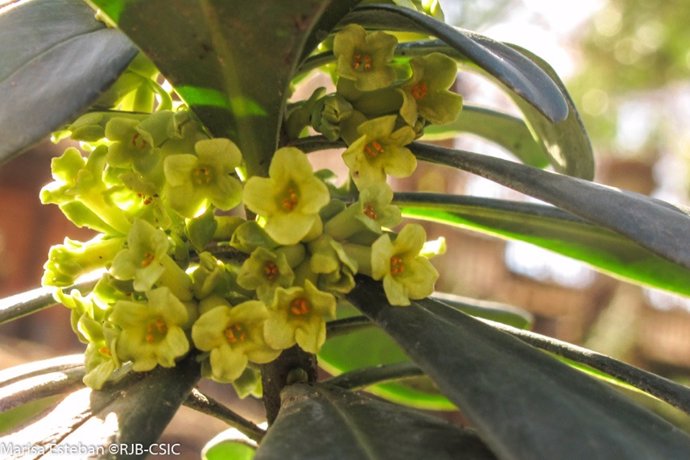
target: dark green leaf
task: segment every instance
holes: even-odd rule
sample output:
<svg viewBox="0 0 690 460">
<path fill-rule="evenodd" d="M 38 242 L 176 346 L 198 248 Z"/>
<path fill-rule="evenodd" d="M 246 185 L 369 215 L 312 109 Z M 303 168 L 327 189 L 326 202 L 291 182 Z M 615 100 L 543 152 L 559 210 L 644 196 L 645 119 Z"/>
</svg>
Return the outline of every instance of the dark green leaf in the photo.
<svg viewBox="0 0 690 460">
<path fill-rule="evenodd" d="M 359 7 L 346 16 L 343 23 L 356 23 L 366 27 L 390 30 L 399 30 L 414 31 L 435 36 L 442 40 L 509 88 L 555 123 L 568 117 L 568 105 L 558 86 L 545 72 L 523 55 L 506 45 L 474 33 L 457 29 L 447 24 L 408 8 L 382 4 Z"/>
<path fill-rule="evenodd" d="M 319 352 L 318 362 L 321 367 L 332 375 L 337 375 L 358 369 L 384 364 L 393 364 L 410 361 L 409 357 L 401 349 L 390 337 L 378 328 L 374 327 L 357 330 L 344 335 L 330 336 Z M 444 397 L 427 377 L 415 377 L 403 381 L 379 383 L 366 389 L 372 393 L 397 403 L 428 410 L 454 410 L 455 406 Z M 356 310 L 352 308 L 339 308 L 339 315 L 355 314 Z"/>
<path fill-rule="evenodd" d="M 99 391 L 85 389 L 73 392 L 44 417 L 23 429 L 0 439 L 0 445 L 30 446 L 37 451 L 51 447 L 68 449 L 72 446 L 85 446 L 93 451 L 77 453 L 77 457 L 94 456 L 112 458 L 142 458 L 119 452 L 119 455 L 108 455 L 118 451 L 110 451 L 108 447 L 115 444 L 132 446 L 140 443 L 144 448 L 157 441 L 163 430 L 198 380 L 201 370 L 192 355 L 179 363 L 172 369 L 158 368 L 148 374 L 131 373 L 120 381 Z M 26 451 L 5 458 L 25 458 Z"/>
<path fill-rule="evenodd" d="M 688 238 L 690 219 L 685 213 L 667 203 L 632 192 L 622 191 L 580 179 L 549 172 L 488 156 L 413 142 L 410 146 L 420 159 L 452 166 L 478 175 L 539 199 L 553 204 L 580 217 L 626 236 L 646 248 L 686 268 L 690 268 L 690 246 Z"/>
<path fill-rule="evenodd" d="M 572 99 L 560 78 L 547 62 L 525 49 L 512 45 L 516 49 L 535 63 L 547 73 L 559 87 L 568 105 L 569 110 L 567 119 L 554 123 L 522 99 L 511 93 L 509 94 L 519 107 L 523 113 L 527 122 L 536 134 L 540 143 L 549 153 L 552 164 L 557 171 L 573 176 L 589 180 L 594 178 L 594 160 L 592 148 L 587 132 Z"/>
<path fill-rule="evenodd" d="M 116 79 L 135 55 L 136 50 L 125 36 L 116 30 L 108 29 L 94 18 L 94 12 L 81 0 L 27 0 L 9 5 L 0 10 L 0 143 L 0 165 L 73 118 L 95 101 Z"/>
<path fill-rule="evenodd" d="M 652 395 L 690 414 L 690 388 L 662 377 L 619 361 L 603 354 L 546 336 L 500 324 L 492 323 L 494 327 L 508 333 L 529 344 L 549 352 L 564 359 L 564 362 L 598 378 L 629 389 L 638 389 L 647 394 Z"/>
<path fill-rule="evenodd" d="M 252 0 L 193 2 L 186 0 L 93 0 L 148 56 L 171 82 L 176 90 L 215 136 L 232 138 L 242 150 L 250 175 L 265 175 L 271 158 L 277 145 L 282 114 L 289 94 L 288 85 L 306 42 L 324 10 L 332 5 L 335 0 L 259 1 Z"/>
<path fill-rule="evenodd" d="M 671 262 L 629 239 L 609 230 L 589 223 L 571 214 L 550 206 L 535 204 L 474 197 L 432 194 L 402 193 L 395 196 L 396 203 L 402 207 L 404 215 L 408 217 L 437 222 L 482 232 L 503 238 L 524 241 L 572 258 L 586 262 L 601 271 L 625 280 L 690 296 L 690 269 Z"/>
<path fill-rule="evenodd" d="M 690 450 L 690 438 L 678 429 L 649 412 L 636 406 L 608 387 L 576 371 L 518 340 L 439 302 L 431 300 L 414 301 L 410 307 L 393 307 L 388 304 L 378 282 L 359 276 L 357 287 L 350 293 L 349 299 L 368 316 L 388 332 L 476 426 L 480 436 L 500 458 L 533 460 L 546 459 L 570 460 L 624 458 L 628 460 L 658 458 L 685 458 Z"/>
<path fill-rule="evenodd" d="M 543 168 L 549 165 L 548 154 L 545 148 L 542 144 L 535 141 L 529 129 L 522 120 L 499 112 L 469 105 L 464 105 L 461 113 L 455 122 L 445 125 L 431 125 L 425 128 L 423 140 L 437 140 L 453 138 L 462 133 L 469 133 L 482 137 L 499 145 L 513 154 L 522 162 L 534 167 Z"/>
<path fill-rule="evenodd" d="M 283 404 L 277 419 L 271 427 L 256 453 L 256 460 L 357 459 L 414 459 L 418 458 L 441 459 L 461 458 L 468 459 L 491 459 L 495 457 L 472 433 L 428 415 L 356 394 L 333 386 L 319 385 L 314 387 L 298 384 L 284 388 L 282 395 Z"/>
</svg>

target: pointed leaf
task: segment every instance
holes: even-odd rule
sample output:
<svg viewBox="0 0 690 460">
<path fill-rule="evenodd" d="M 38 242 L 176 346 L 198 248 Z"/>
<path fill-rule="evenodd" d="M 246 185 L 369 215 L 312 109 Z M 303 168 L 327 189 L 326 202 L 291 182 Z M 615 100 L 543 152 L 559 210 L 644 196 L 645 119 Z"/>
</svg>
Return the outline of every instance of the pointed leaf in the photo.
<svg viewBox="0 0 690 460">
<path fill-rule="evenodd" d="M 523 55 L 506 45 L 475 33 L 458 29 L 409 8 L 383 4 L 358 7 L 344 18 L 343 23 L 356 23 L 366 27 L 393 30 L 413 31 L 436 36 L 493 76 L 554 122 L 564 120 L 568 115 L 568 105 L 558 86 L 544 71 Z"/>
<path fill-rule="evenodd" d="M 132 446 L 138 444 L 146 447 L 155 442 L 199 378 L 200 370 L 193 357 L 188 357 L 172 369 L 158 368 L 147 374 L 132 373 L 117 383 L 98 391 L 84 389 L 72 393 L 43 418 L 19 431 L 0 438 L 0 445 L 23 445 L 30 446 L 37 451 L 53 449 L 69 449 L 73 446 L 84 446 L 89 452 L 80 452 L 80 457 L 88 455 L 111 458 L 132 458 L 132 452 L 118 451 L 118 446 Z M 7 458 L 24 458 L 25 452 L 9 452 L 14 455 Z"/>
<path fill-rule="evenodd" d="M 683 458 L 690 450 L 690 437 L 657 416 L 633 404 L 611 389 L 516 339 L 439 302 L 429 300 L 415 301 L 408 307 L 393 307 L 388 305 L 379 284 L 360 275 L 357 286 L 348 297 L 355 305 L 390 334 L 475 425 L 481 437 L 500 459 L 554 459 L 567 460 L 624 458 L 630 460 L 656 458 Z"/>
<path fill-rule="evenodd" d="M 116 79 L 135 55 L 136 50 L 128 39 L 117 30 L 108 29 L 94 18 L 94 12 L 81 0 L 25 0 L 6 6 L 0 10 L 0 165 L 76 116 L 97 99 Z"/>
<path fill-rule="evenodd" d="M 278 417 L 267 433 L 255 456 L 255 460 L 302 460 L 327 458 L 332 459 L 403 459 L 422 458 L 445 459 L 458 458 L 459 454 L 465 459 L 491 459 L 496 457 L 471 433 L 434 417 L 334 387 L 325 385 L 311 386 L 296 384 L 285 388 L 281 396 L 283 403 Z"/>
<path fill-rule="evenodd" d="M 271 156 L 276 148 L 282 115 L 289 92 L 288 85 L 307 39 L 324 11 L 334 0 L 263 1 L 259 2 L 251 0 L 194 2 L 186 0 L 93 0 L 151 59 L 214 135 L 232 138 L 243 152 L 249 175 L 266 174 Z"/>
<path fill-rule="evenodd" d="M 521 120 L 506 114 L 470 105 L 464 105 L 458 118 L 452 123 L 444 125 L 430 125 L 424 129 L 424 140 L 437 140 L 454 138 L 461 133 L 468 133 L 482 137 L 499 145 L 513 154 L 522 162 L 534 167 L 543 168 L 549 165 L 548 154 L 543 145 L 535 141 L 527 125 Z"/>
<path fill-rule="evenodd" d="M 635 242 L 610 230 L 591 224 L 571 214 L 550 206 L 536 204 L 475 197 L 432 194 L 402 193 L 396 195 L 395 202 L 401 207 L 405 216 L 413 218 L 437 222 L 490 234 L 498 237 L 526 242 L 587 263 L 598 270 L 624 280 L 690 296 L 690 270 L 661 257 Z"/>
<path fill-rule="evenodd" d="M 478 175 L 539 199 L 553 204 L 580 217 L 626 236 L 646 248 L 686 268 L 690 268 L 690 245 L 688 241 L 689 216 L 670 204 L 628 191 L 622 191 L 580 179 L 549 172 L 488 156 L 413 142 L 410 146 L 420 159 L 452 166 Z"/>
</svg>

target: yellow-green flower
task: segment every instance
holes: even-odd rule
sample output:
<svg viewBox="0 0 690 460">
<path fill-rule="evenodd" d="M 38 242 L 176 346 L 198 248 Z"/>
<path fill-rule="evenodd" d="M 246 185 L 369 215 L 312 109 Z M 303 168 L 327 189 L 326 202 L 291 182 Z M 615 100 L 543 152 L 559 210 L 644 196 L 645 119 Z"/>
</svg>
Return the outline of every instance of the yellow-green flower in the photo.
<svg viewBox="0 0 690 460">
<path fill-rule="evenodd" d="M 323 228 L 325 232 L 337 240 L 344 240 L 360 232 L 370 232 L 374 234 L 380 234 L 383 227 L 391 228 L 399 224 L 401 219 L 401 210 L 396 206 L 391 204 L 393 197 L 393 191 L 387 183 L 381 182 L 372 185 L 362 190 L 357 201 L 328 221 Z"/>
<path fill-rule="evenodd" d="M 377 183 L 385 182 L 387 174 L 396 177 L 406 177 L 412 174 L 416 168 L 416 157 L 405 146 L 414 140 L 415 136 L 413 129 L 407 126 L 394 130 L 396 119 L 395 115 L 374 118 L 361 124 L 358 129 L 360 136 L 343 154 L 343 158 L 358 188 L 363 189 Z"/>
<path fill-rule="evenodd" d="M 369 33 L 361 26 L 354 24 L 348 24 L 334 36 L 333 52 L 337 60 L 337 73 L 339 77 L 354 80 L 357 88 L 363 91 L 370 91 L 386 87 L 393 83 L 395 79 L 395 71 L 390 65 L 398 40 L 392 35 L 382 32 L 375 32 Z"/>
<path fill-rule="evenodd" d="M 48 260 L 44 265 L 44 273 L 41 281 L 43 286 L 54 286 L 63 287 L 73 285 L 77 278 L 92 271 L 102 268 L 112 260 L 121 249 L 125 241 L 123 237 L 109 238 L 99 235 L 86 242 L 81 242 L 65 238 L 64 244 L 52 246 L 49 252 Z"/>
<path fill-rule="evenodd" d="M 192 218 L 204 212 L 210 204 L 222 210 L 228 210 L 240 203 L 242 188 L 240 182 L 232 175 L 241 162 L 241 153 L 235 144 L 227 139 L 218 138 L 198 141 L 194 146 L 196 155 L 188 154 L 174 154 L 167 157 L 164 162 L 164 171 L 168 186 L 166 190 L 167 198 L 170 206 L 184 217 Z"/>
<path fill-rule="evenodd" d="M 427 258 L 420 255 L 425 243 L 426 235 L 424 228 L 417 224 L 407 224 L 392 243 L 388 234 L 384 234 L 376 240 L 372 246 L 371 257 L 372 277 L 377 280 L 383 279 L 383 286 L 387 299 L 392 305 L 405 306 L 410 304 L 410 299 L 420 299 L 426 297 L 432 293 L 439 274 Z"/>
<path fill-rule="evenodd" d="M 250 361 L 257 363 L 266 363 L 272 361 L 279 355 L 280 351 L 273 349 L 266 344 L 263 333 L 263 325 L 268 315 L 265 305 L 259 301 L 246 301 L 234 307 L 219 306 L 204 313 L 194 324 L 192 328 L 192 338 L 195 345 L 199 350 L 210 352 L 210 362 L 212 378 L 220 382 L 232 382 L 241 376 Z"/>
<path fill-rule="evenodd" d="M 298 243 L 320 224 L 319 210 L 328 203 L 330 198 L 327 186 L 315 176 L 312 167 L 303 152 L 296 148 L 286 147 L 276 151 L 269 168 L 269 178 L 253 177 L 246 182 L 244 193 L 244 203 L 249 209 L 265 219 L 264 229 L 269 236 L 279 244 L 290 245 Z"/>
<path fill-rule="evenodd" d="M 141 292 L 150 290 L 162 275 L 165 270 L 164 258 L 168 257 L 167 253 L 169 246 L 169 242 L 165 233 L 143 220 L 136 220 L 133 224 L 127 239 L 128 247 L 120 251 L 113 260 L 110 272 L 115 278 L 123 280 L 133 280 L 134 289 Z"/>
<path fill-rule="evenodd" d="M 266 342 L 274 349 L 285 349 L 297 344 L 305 351 L 316 354 L 325 341 L 326 335 L 325 320 L 335 318 L 336 299 L 333 295 L 318 290 L 312 283 L 307 280 L 304 287 L 295 287 L 287 289 L 278 288 L 269 311 L 269 317 L 265 323 L 264 330 Z"/>
<path fill-rule="evenodd" d="M 134 371 L 148 371 L 159 365 L 166 367 L 174 367 L 176 359 L 186 354 L 189 349 L 189 343 L 182 327 L 188 320 L 188 312 L 184 304 L 173 295 L 167 287 L 163 287 L 152 290 L 147 293 L 148 302 L 117 301 L 108 320 L 121 329 L 121 333 L 117 342 L 117 355 L 123 361 L 132 360 Z"/>
<path fill-rule="evenodd" d="M 253 251 L 250 257 L 245 261 L 241 267 L 237 277 L 237 282 L 241 287 L 251 290 L 256 290 L 256 294 L 259 300 L 269 304 L 273 299 L 275 290 L 279 287 L 287 288 L 291 286 L 294 279 L 294 274 L 284 251 L 273 251 L 260 247 Z M 302 245 L 298 245 L 294 247 L 301 249 L 302 257 L 304 257 L 304 249 Z"/>
<path fill-rule="evenodd" d="M 403 102 L 400 112 L 401 116 L 409 125 L 414 126 L 419 116 L 432 123 L 439 124 L 450 123 L 456 119 L 462 108 L 462 96 L 448 90 L 456 80 L 457 66 L 454 60 L 441 53 L 432 53 L 428 55 L 414 58 L 410 62 L 413 72 L 411 80 L 400 89 L 403 96 Z"/>
</svg>

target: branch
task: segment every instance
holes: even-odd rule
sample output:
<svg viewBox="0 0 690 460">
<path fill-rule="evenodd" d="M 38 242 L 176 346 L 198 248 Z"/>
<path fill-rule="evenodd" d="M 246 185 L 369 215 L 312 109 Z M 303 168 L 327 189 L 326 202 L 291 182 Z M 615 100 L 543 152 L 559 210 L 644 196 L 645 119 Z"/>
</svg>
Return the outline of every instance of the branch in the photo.
<svg viewBox="0 0 690 460">
<path fill-rule="evenodd" d="M 250 421 L 244 418 L 227 407 L 199 391 L 198 389 L 193 389 L 186 401 L 185 400 L 184 405 L 200 412 L 214 417 L 228 424 L 258 443 L 265 436 L 265 431 Z"/>
<path fill-rule="evenodd" d="M 324 382 L 330 384 L 338 386 L 344 389 L 358 389 L 385 382 L 420 376 L 425 374 L 416 364 L 409 362 L 403 362 L 392 364 L 382 365 L 350 371 L 329 379 Z"/>
<path fill-rule="evenodd" d="M 327 332 L 327 337 L 329 338 L 346 334 L 370 327 L 375 326 L 366 316 L 361 315 L 342 319 L 331 321 L 326 324 Z"/>
</svg>

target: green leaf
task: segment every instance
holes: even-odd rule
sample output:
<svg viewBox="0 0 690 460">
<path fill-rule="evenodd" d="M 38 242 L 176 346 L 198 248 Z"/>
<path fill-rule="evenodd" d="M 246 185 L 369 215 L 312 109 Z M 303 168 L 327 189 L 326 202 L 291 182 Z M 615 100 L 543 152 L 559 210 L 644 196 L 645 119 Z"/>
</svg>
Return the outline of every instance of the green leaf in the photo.
<svg viewBox="0 0 690 460">
<path fill-rule="evenodd" d="M 587 263 L 598 270 L 624 280 L 690 296 L 690 270 L 659 256 L 634 241 L 609 230 L 589 223 L 571 214 L 550 206 L 536 204 L 475 197 L 419 193 L 401 193 L 396 195 L 395 202 L 402 207 L 404 216 L 424 220 L 438 222 L 462 228 L 478 231 L 502 238 L 526 242 Z"/>
<path fill-rule="evenodd" d="M 412 459 L 416 458 L 447 459 L 462 457 L 468 459 L 494 459 L 494 455 L 470 432 L 431 416 L 409 409 L 383 402 L 331 386 L 323 385 L 311 386 L 297 384 L 286 387 L 281 394 L 283 403 L 279 414 L 257 451 L 256 460 L 302 460 L 330 458 L 339 459 Z"/>
<path fill-rule="evenodd" d="M 686 268 L 690 268 L 690 245 L 687 237 L 690 220 L 687 214 L 670 204 L 635 193 L 611 188 L 580 179 L 549 172 L 488 156 L 419 143 L 414 143 L 409 146 L 419 159 L 455 167 L 478 175 L 557 206 L 587 220 L 624 235 L 644 247 Z"/>
<path fill-rule="evenodd" d="M 430 125 L 424 129 L 423 140 L 442 140 L 456 137 L 459 133 L 469 133 L 482 137 L 499 145 L 513 154 L 522 162 L 534 167 L 543 168 L 549 165 L 548 153 L 540 142 L 536 142 L 526 124 L 521 120 L 506 114 L 470 105 L 464 105 L 459 117 L 452 123 L 444 125 Z"/>
<path fill-rule="evenodd" d="M 565 98 L 558 86 L 546 73 L 526 57 L 509 46 L 474 33 L 457 29 L 447 24 L 408 8 L 403 8 L 390 5 L 381 4 L 359 7 L 346 16 L 341 24 L 354 23 L 370 28 L 411 31 L 429 34 L 437 37 L 494 77 L 554 122 L 564 120 L 568 115 L 568 106 Z"/>
<path fill-rule="evenodd" d="M 229 440 L 225 439 L 218 442 L 209 442 L 204 448 L 202 452 L 202 459 L 207 460 L 250 460 L 254 459 L 256 448 L 244 442 L 236 440 Z"/>
<path fill-rule="evenodd" d="M 282 116 L 289 93 L 288 85 L 307 39 L 324 11 L 335 0 L 259 1 L 250 0 L 193 2 L 186 0 L 91 0 L 99 7 L 138 45 L 158 67 L 213 135 L 230 138 L 237 143 L 245 158 L 249 175 L 266 175 L 271 156 L 276 149 Z"/>
<path fill-rule="evenodd" d="M 174 369 L 158 368 L 148 373 L 131 373 L 117 383 L 107 386 L 101 391 L 82 389 L 70 394 L 49 413 L 34 423 L 21 430 L 0 438 L 0 445 L 30 446 L 39 452 L 43 449 L 69 449 L 79 445 L 91 450 L 77 453 L 79 458 L 90 456 L 113 458 L 141 458 L 145 453 L 138 456 L 118 450 L 115 445 L 132 447 L 138 443 L 144 448 L 157 441 L 163 430 L 198 380 L 201 373 L 193 355 L 178 363 Z M 25 458 L 24 452 L 8 458 Z"/>
<path fill-rule="evenodd" d="M 334 336 L 330 336 L 318 353 L 318 365 L 332 375 L 337 375 L 359 369 L 385 364 L 394 364 L 411 361 L 409 357 L 390 337 L 378 328 L 369 327 L 345 334 Z M 369 392 L 393 402 L 427 410 L 454 410 L 455 406 L 439 392 L 435 385 L 426 377 L 414 377 L 402 381 L 381 383 L 367 388 Z M 339 316 L 346 316 L 356 314 L 356 310 L 350 306 L 339 305 Z"/>
<path fill-rule="evenodd" d="M 527 123 L 536 134 L 541 145 L 548 151 L 552 164 L 557 171 L 573 176 L 589 180 L 593 179 L 595 171 L 593 152 L 590 140 L 579 114 L 565 86 L 551 66 L 545 61 L 529 51 L 511 44 L 511 46 L 530 59 L 549 75 L 559 87 L 567 102 L 569 111 L 566 119 L 554 123 L 515 94 L 509 93 L 524 115 Z"/>
<path fill-rule="evenodd" d="M 96 100 L 100 94 L 112 84 L 136 54 L 136 50 L 128 39 L 116 30 L 108 29 L 94 18 L 94 12 L 80 0 L 25 0 L 0 8 L 0 94 L 2 98 L 0 106 L 0 164 L 7 161 L 75 117 Z"/>
<path fill-rule="evenodd" d="M 630 460 L 656 458 L 684 458 L 690 450 L 690 438 L 674 426 L 630 402 L 610 388 L 576 371 L 518 340 L 439 302 L 426 299 L 403 308 L 389 306 L 379 284 L 360 275 L 356 288 L 349 294 L 349 299 L 368 316 L 388 332 L 456 404 L 477 429 L 481 438 L 501 458 L 538 460 L 542 459 L 579 460 L 585 458 L 624 458 Z"/>
</svg>

